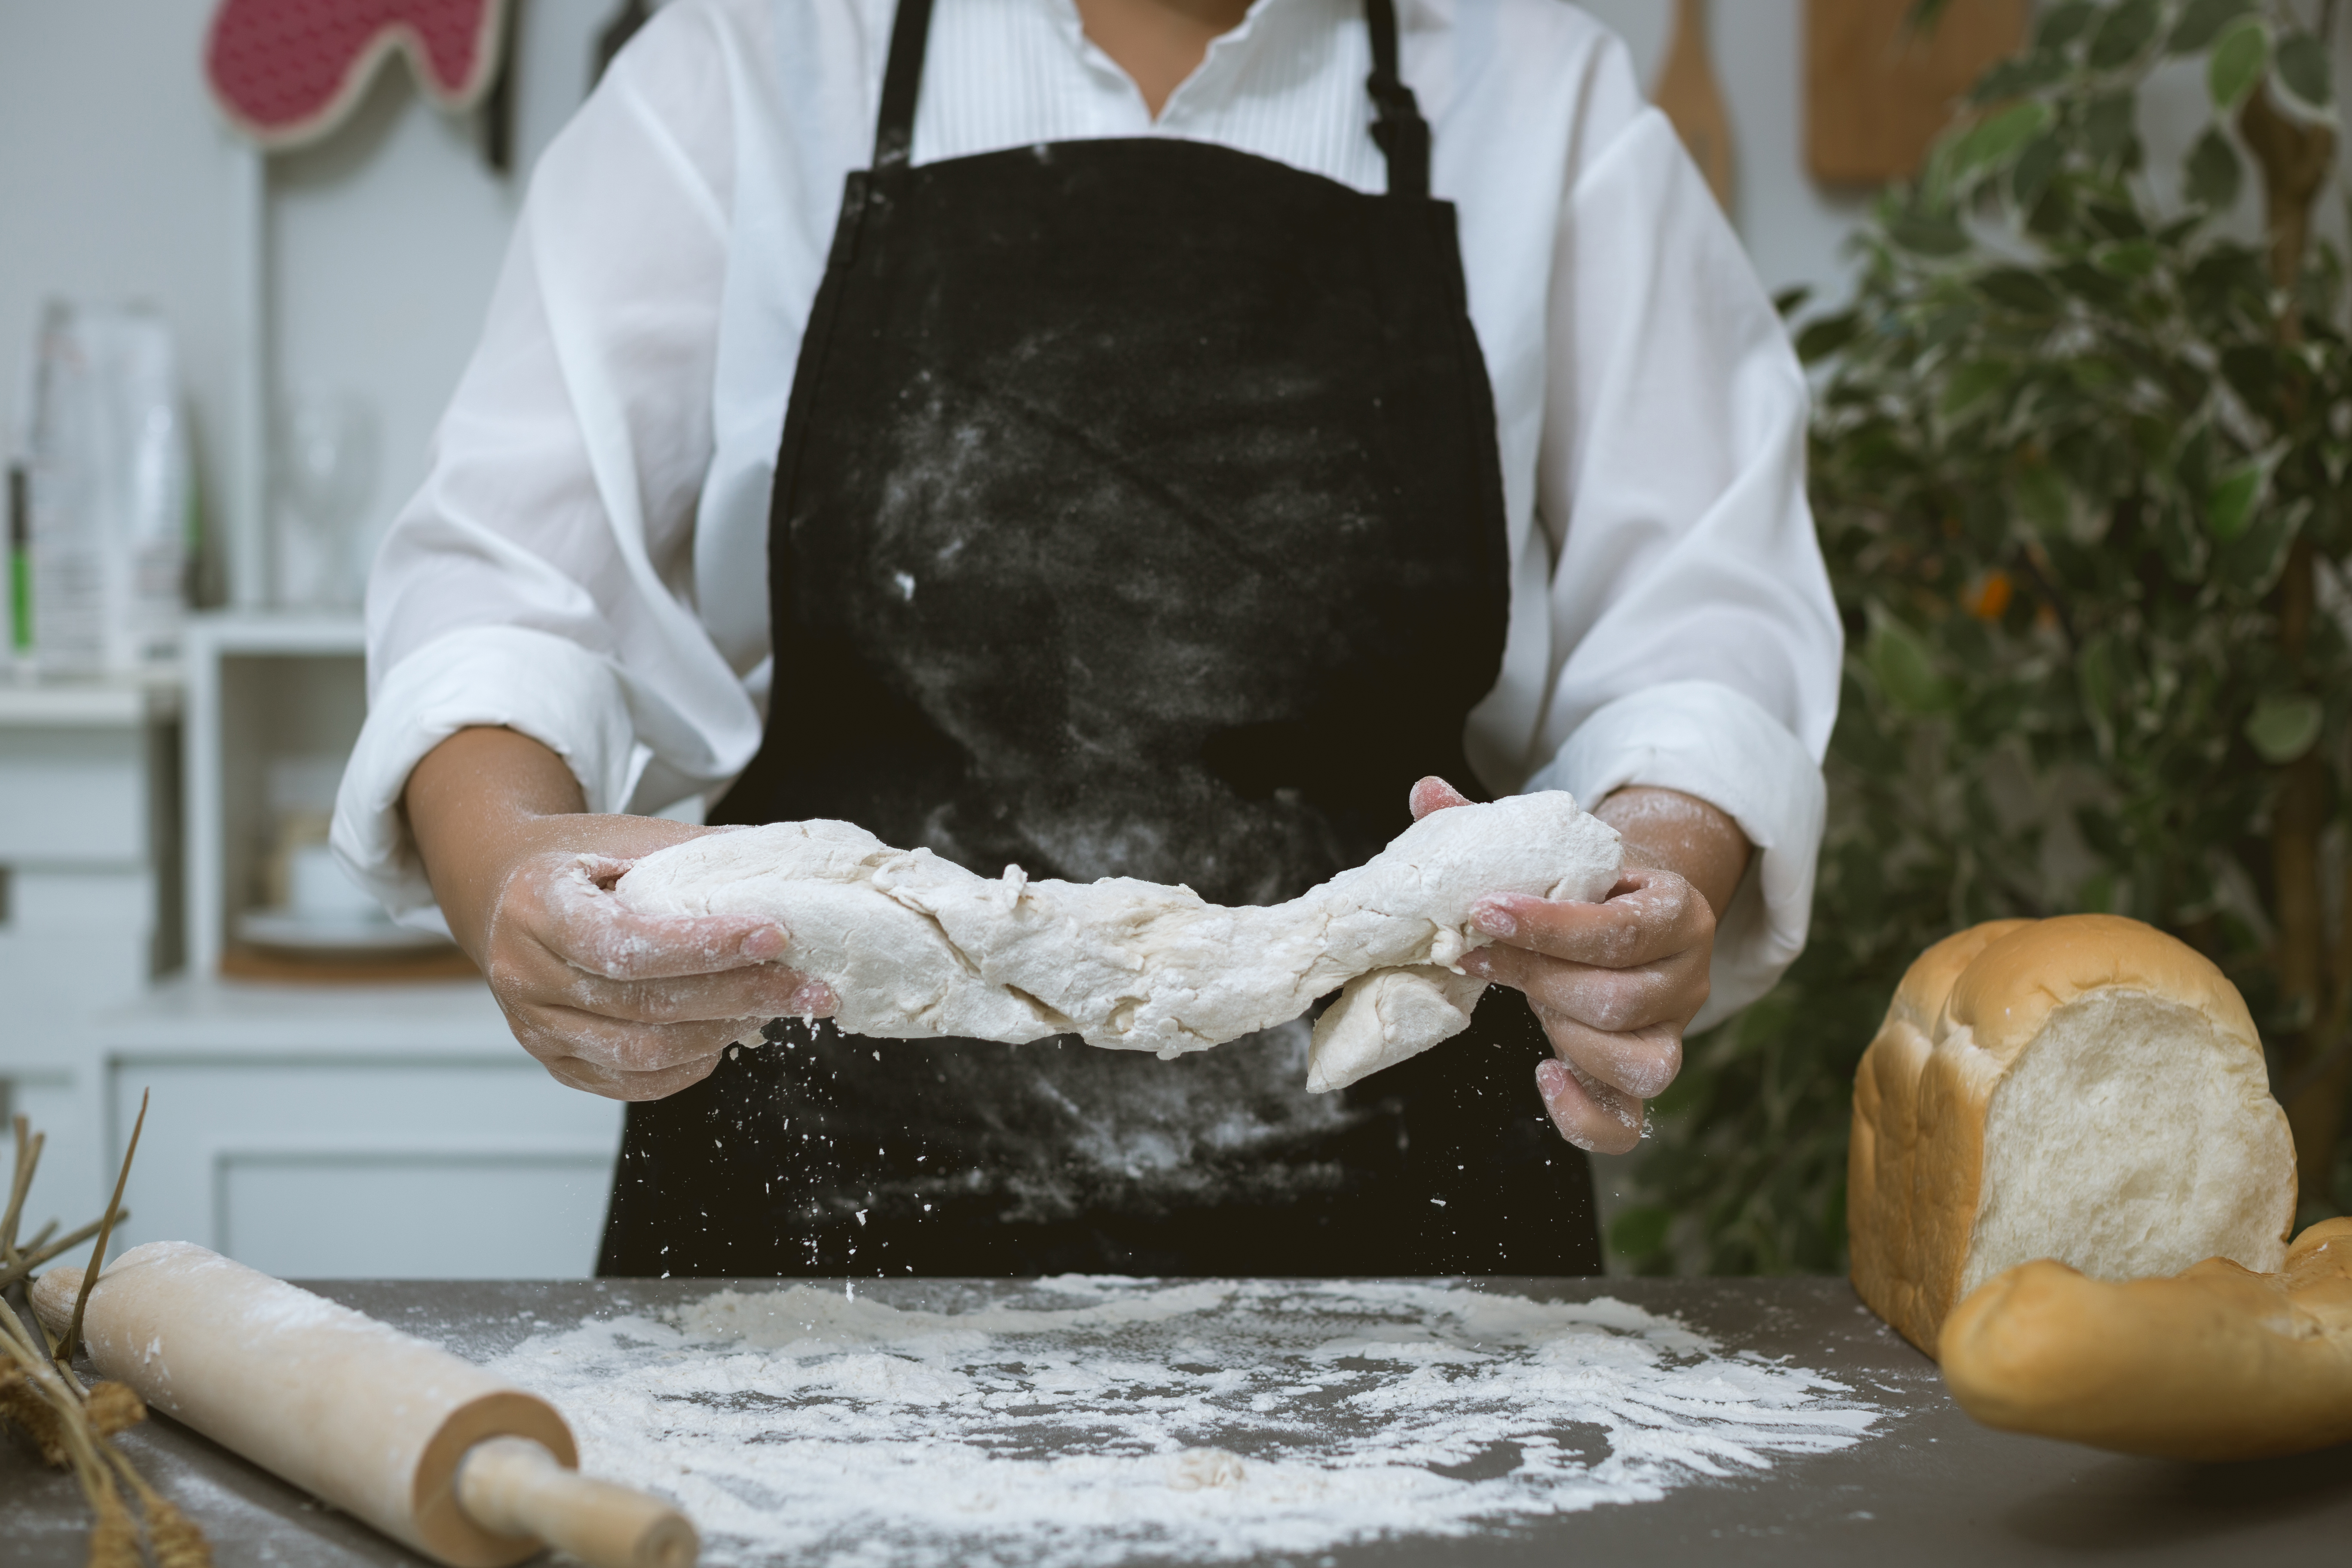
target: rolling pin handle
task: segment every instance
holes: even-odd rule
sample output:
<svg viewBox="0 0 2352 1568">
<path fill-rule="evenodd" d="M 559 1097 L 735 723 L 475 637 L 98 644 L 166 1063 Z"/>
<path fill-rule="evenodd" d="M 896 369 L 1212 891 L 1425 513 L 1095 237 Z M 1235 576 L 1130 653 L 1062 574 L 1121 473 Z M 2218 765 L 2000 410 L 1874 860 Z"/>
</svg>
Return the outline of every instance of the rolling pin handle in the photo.
<svg viewBox="0 0 2352 1568">
<path fill-rule="evenodd" d="M 657 1498 L 620 1486 L 586 1478 L 562 1466 L 541 1443 L 520 1436 L 499 1436 L 473 1445 L 460 1462 L 455 1483 L 459 1506 L 479 1527 L 495 1534 L 531 1538 L 568 1552 L 593 1568 L 694 1568 L 699 1552 L 698 1533 L 683 1514 Z"/>
</svg>

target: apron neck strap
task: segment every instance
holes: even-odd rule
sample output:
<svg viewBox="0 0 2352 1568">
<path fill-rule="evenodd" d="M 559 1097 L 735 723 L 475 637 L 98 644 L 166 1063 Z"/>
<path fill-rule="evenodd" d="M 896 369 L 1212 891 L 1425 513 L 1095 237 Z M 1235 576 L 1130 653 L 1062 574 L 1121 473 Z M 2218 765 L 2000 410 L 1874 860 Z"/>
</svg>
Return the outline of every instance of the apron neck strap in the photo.
<svg viewBox="0 0 2352 1568">
<path fill-rule="evenodd" d="M 1419 197 L 1428 195 L 1431 135 L 1412 93 L 1398 72 L 1398 29 L 1394 0 L 1363 0 L 1374 63 L 1366 86 L 1376 112 L 1371 132 L 1387 163 L 1389 194 Z M 898 0 L 882 89 L 875 142 L 874 167 L 877 172 L 904 167 L 909 161 L 913 126 L 934 0 Z"/>
<path fill-rule="evenodd" d="M 904 167 L 909 161 L 913 124 L 934 0 L 898 0 L 891 37 L 876 131 L 874 167 L 877 172 Z"/>
<path fill-rule="evenodd" d="M 1425 197 L 1430 192 L 1431 132 L 1419 112 L 1415 97 L 1399 75 L 1398 27 L 1393 0 L 1365 0 L 1365 10 L 1374 64 L 1366 86 L 1377 111 L 1371 132 L 1388 163 L 1390 195 Z"/>
</svg>

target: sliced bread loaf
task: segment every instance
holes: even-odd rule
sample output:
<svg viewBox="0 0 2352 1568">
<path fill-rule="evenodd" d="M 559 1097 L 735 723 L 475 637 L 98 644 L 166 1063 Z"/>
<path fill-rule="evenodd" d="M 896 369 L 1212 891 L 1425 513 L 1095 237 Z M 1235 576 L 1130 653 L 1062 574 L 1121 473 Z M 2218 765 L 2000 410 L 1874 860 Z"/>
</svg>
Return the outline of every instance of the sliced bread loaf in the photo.
<svg viewBox="0 0 2352 1568">
<path fill-rule="evenodd" d="M 1933 946 L 1912 965 L 1858 1071 L 1849 1166 L 1848 1218 L 1854 1286 L 1864 1300 L 1920 1348 L 1934 1355 L 1945 1318 L 1964 1296 L 2008 1268 L 2052 1258 L 2097 1280 L 2173 1275 L 2207 1258 L 2222 1257 L 2260 1273 L 2278 1269 L 2295 1206 L 2294 1159 L 2286 1118 L 2270 1093 L 2260 1040 L 2240 994 L 2211 963 L 2180 942 L 2140 922 L 2105 915 L 1981 924 Z"/>
</svg>

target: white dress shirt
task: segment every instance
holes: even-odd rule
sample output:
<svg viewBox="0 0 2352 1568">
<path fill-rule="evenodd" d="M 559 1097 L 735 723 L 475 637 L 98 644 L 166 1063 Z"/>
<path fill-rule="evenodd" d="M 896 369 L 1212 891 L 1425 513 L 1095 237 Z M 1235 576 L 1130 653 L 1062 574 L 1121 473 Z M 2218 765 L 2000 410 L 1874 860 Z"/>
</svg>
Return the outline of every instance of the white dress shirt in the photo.
<svg viewBox="0 0 2352 1568">
<path fill-rule="evenodd" d="M 333 839 L 348 865 L 411 924 L 440 921 L 397 804 L 415 763 L 460 727 L 504 724 L 565 758 L 593 812 L 649 811 L 719 789 L 751 760 L 770 710 L 790 716 L 793 673 L 771 667 L 767 504 L 800 338 L 821 277 L 846 172 L 868 163 L 893 0 L 676 0 L 634 40 L 537 167 L 477 352 L 435 437 L 429 477 L 386 537 L 367 589 L 369 716 L 340 795 Z M 1456 204 L 1470 312 L 1494 387 L 1515 584 L 1499 680 L 1468 719 L 1467 753 L 1488 789 L 1565 788 L 1589 805 L 1626 784 L 1682 789 L 1729 813 L 1762 852 L 1719 928 L 1706 1023 L 1761 994 L 1803 944 L 1824 806 L 1819 765 L 1835 714 L 1842 639 L 1803 490 L 1807 387 L 1781 328 L 1726 221 L 1613 36 L 1562 0 L 1402 0 L 1402 72 L 1433 130 L 1433 194 Z M 1370 44 L 1359 0 L 1259 0 L 1152 119 L 1131 79 L 1083 34 L 1074 0 L 939 0 L 915 125 L 915 163 L 1066 139 L 1163 136 L 1222 143 L 1374 192 L 1387 176 L 1369 127 Z"/>
</svg>

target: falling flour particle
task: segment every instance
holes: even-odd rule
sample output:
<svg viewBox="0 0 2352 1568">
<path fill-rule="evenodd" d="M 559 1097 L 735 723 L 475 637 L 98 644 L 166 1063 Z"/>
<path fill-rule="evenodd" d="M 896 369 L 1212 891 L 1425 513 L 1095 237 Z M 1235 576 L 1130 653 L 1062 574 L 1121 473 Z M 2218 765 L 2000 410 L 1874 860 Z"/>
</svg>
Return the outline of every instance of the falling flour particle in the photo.
<svg viewBox="0 0 2352 1568">
<path fill-rule="evenodd" d="M 626 1477 L 681 1501 L 705 1532 L 706 1562 L 1106 1568 L 1117 1563 L 1307 1554 L 1382 1536 L 1448 1537 L 1597 1506 L 1652 1501 L 1696 1479 L 1764 1470 L 1781 1456 L 1825 1453 L 1864 1440 L 1881 1415 L 1820 1373 L 1724 1350 L 1678 1324 L 1612 1299 L 1561 1303 L 1432 1285 L 1210 1281 L 1174 1284 L 1076 1277 L 982 1289 L 876 1281 L 856 1300 L 808 1285 L 766 1293 L 718 1292 L 661 1320 L 630 1316 L 532 1337 L 494 1364 L 496 1373 L 552 1398 L 572 1423 L 588 1472 Z"/>
<path fill-rule="evenodd" d="M 775 920 L 791 932 L 789 964 L 826 983 L 841 1002 L 835 1021 L 852 1034 L 882 1037 L 963 1037 L 1015 1043 L 1073 1033 L 1097 1046 L 1180 1056 L 1297 1019 L 1322 994 L 1341 992 L 1315 1025 L 1307 1087 L 1330 1090 L 1423 1051 L 1465 1028 L 1485 983 L 1457 968 L 1460 958 L 1489 940 L 1469 925 L 1471 906 L 1495 892 L 1591 901 L 1607 896 L 1622 861 L 1618 835 L 1557 791 L 1432 812 L 1369 861 L 1280 906 L 1213 906 L 1189 889 L 1115 878 L 1087 884 L 1028 879 L 1017 866 L 985 879 L 921 849 L 898 850 L 847 822 L 801 821 L 694 838 L 646 857 L 617 880 L 611 896 L 637 915 L 754 914 Z"/>
</svg>

